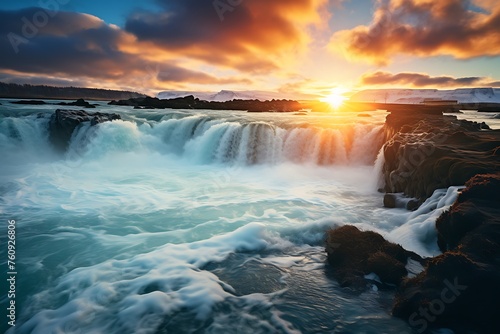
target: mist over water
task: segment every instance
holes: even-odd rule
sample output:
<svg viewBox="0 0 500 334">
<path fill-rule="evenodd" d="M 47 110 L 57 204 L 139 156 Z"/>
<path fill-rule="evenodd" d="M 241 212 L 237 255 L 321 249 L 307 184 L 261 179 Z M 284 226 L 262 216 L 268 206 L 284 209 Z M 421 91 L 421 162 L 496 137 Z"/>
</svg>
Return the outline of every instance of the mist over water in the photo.
<svg viewBox="0 0 500 334">
<path fill-rule="evenodd" d="M 241 112 L 167 110 L 147 111 L 101 105 L 97 111 L 121 113 L 123 120 L 92 126 L 85 124 L 75 131 L 66 154 L 55 153 L 48 139 L 47 125 L 55 106 L 23 107 L 5 104 L 0 107 L 0 212 L 4 220 L 15 219 L 17 223 L 18 317 L 15 333 L 236 333 L 298 333 L 321 332 L 356 333 L 412 333 L 404 322 L 390 316 L 392 293 L 373 288 L 359 295 L 341 288 L 329 276 L 323 244 L 326 229 L 346 224 L 377 231 L 391 240 L 426 257 L 438 254 L 433 222 L 455 199 L 458 188 L 439 191 L 416 212 L 381 209 L 381 195 L 376 192 L 383 160 L 379 152 L 383 143 L 382 125 L 385 113 L 375 113 L 368 119 L 352 114 L 309 115 L 253 114 Z M 5 249 L 1 249 L 0 264 L 5 267 Z M 2 306 L 8 298 L 2 294 Z M 3 245 L 6 232 L 0 236 Z"/>
</svg>

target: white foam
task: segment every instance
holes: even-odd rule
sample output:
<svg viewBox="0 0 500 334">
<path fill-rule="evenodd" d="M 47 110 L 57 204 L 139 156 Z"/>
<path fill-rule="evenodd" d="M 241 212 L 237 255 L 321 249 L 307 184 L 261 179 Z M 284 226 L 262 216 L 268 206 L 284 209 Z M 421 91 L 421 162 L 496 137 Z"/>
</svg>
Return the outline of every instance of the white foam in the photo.
<svg viewBox="0 0 500 334">
<path fill-rule="evenodd" d="M 231 296 L 226 290 L 230 288 L 213 274 L 199 269 L 210 261 L 221 261 L 232 252 L 254 251 L 267 247 L 263 237 L 264 229 L 263 224 L 248 224 L 231 233 L 188 244 L 167 245 L 153 252 L 136 256 L 127 260 L 111 260 L 92 267 L 76 269 L 60 278 L 56 285 L 51 289 L 34 296 L 34 301 L 40 301 L 40 305 L 52 299 L 66 299 L 59 306 L 50 310 L 38 309 L 35 302 L 32 307 L 36 311 L 32 318 L 16 329 L 16 333 L 48 333 L 80 331 L 85 333 L 98 332 L 116 333 L 120 332 L 151 333 L 164 321 L 167 315 L 177 310 L 188 308 L 201 320 L 209 315 L 213 305 Z M 110 330 L 110 319 L 119 323 Z"/>
<path fill-rule="evenodd" d="M 379 189 L 383 189 L 385 185 L 385 182 L 383 172 L 383 167 L 385 163 L 385 159 L 384 150 L 382 147 L 379 152 L 375 161 L 373 175 L 374 177 L 372 181 L 372 185 L 373 189 L 377 190 Z"/>
<path fill-rule="evenodd" d="M 12 117 L 0 118 L 0 154 L 2 161 L 0 168 L 6 168 L 10 166 L 21 166 L 28 163 L 49 161 L 54 159 L 54 154 L 48 142 L 48 119 L 44 118 L 38 118 L 33 115 L 21 118 L 16 118 Z"/>
<path fill-rule="evenodd" d="M 401 225 L 384 235 L 388 240 L 402 245 L 405 249 L 410 250 L 424 257 L 432 257 L 441 254 L 437 244 L 437 233 L 435 225 L 436 219 L 451 206 L 458 196 L 459 191 L 464 187 L 451 187 L 447 189 L 436 190 L 433 195 L 422 204 L 419 209 L 414 212 L 408 214 L 404 213 L 399 216 L 403 220 Z"/>
<path fill-rule="evenodd" d="M 383 283 L 382 282 L 380 278 L 377 274 L 373 273 L 371 273 L 364 276 L 364 278 L 368 280 L 374 281 L 379 283 Z M 375 291 L 377 291 L 376 289 Z"/>
<path fill-rule="evenodd" d="M 407 264 L 405 267 L 408 272 L 408 277 L 412 278 L 416 276 L 423 271 L 424 271 L 424 267 L 422 266 L 420 262 L 413 260 L 410 258 L 408 258 L 407 263 Z"/>
</svg>

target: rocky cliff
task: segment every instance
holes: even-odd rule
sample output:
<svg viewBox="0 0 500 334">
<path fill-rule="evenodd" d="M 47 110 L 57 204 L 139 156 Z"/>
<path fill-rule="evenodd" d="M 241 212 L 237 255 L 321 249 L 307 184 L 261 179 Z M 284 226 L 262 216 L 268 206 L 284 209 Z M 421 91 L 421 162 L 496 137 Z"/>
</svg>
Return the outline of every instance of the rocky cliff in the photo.
<svg viewBox="0 0 500 334">
<path fill-rule="evenodd" d="M 385 164 L 383 168 L 383 173 L 385 184 L 385 193 L 403 193 L 408 196 L 422 201 L 429 197 L 436 189 L 445 188 L 455 185 L 463 185 L 472 177 L 477 174 L 500 171 L 500 131 L 491 131 L 487 125 L 463 120 L 458 120 L 453 116 L 444 116 L 440 114 L 429 114 L 414 112 L 392 112 L 387 118 L 385 127 L 387 142 L 384 148 Z"/>
<path fill-rule="evenodd" d="M 432 194 L 434 190 L 455 185 L 466 185 L 451 209 L 440 216 L 435 224 L 439 247 L 444 253 L 431 259 L 420 260 L 414 256 L 412 257 L 426 267 L 415 278 L 407 278 L 404 265 L 406 258 L 412 258 L 411 254 L 395 245 L 389 244 L 373 232 L 361 232 L 345 227 L 328 232 L 326 249 L 329 263 L 333 266 L 339 281 L 344 285 L 359 282 L 368 271 L 374 272 L 386 283 L 397 284 L 397 293 L 393 308 L 393 315 L 404 319 L 420 333 L 429 332 L 436 328 L 450 328 L 456 333 L 500 333 L 500 314 L 498 310 L 500 291 L 496 288 L 500 278 L 500 131 L 489 130 L 488 125 L 465 121 L 433 112 L 412 112 L 393 111 L 387 118 L 385 128 L 387 142 L 384 148 L 385 163 L 383 169 L 386 192 L 395 193 L 401 192 L 422 202 Z M 376 259 L 377 267 L 372 264 Z"/>
</svg>

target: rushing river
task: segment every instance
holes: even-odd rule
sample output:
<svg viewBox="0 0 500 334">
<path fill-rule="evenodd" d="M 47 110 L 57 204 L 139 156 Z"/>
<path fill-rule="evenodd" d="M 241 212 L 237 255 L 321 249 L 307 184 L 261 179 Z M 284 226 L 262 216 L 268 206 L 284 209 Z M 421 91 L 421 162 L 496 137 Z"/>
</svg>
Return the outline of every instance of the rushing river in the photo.
<svg viewBox="0 0 500 334">
<path fill-rule="evenodd" d="M 383 143 L 382 128 L 386 113 L 374 112 L 370 118 L 356 113 L 295 115 L 289 114 L 256 114 L 234 111 L 136 110 L 126 107 L 113 107 L 100 102 L 96 111 L 120 113 L 123 120 L 99 124 L 95 128 L 86 123 L 75 131 L 66 154 L 55 153 L 48 139 L 48 122 L 57 106 L 19 106 L 0 99 L 0 197 L 1 235 L 0 264 L 3 275 L 1 290 L 2 319 L 7 313 L 7 226 L 9 220 L 16 220 L 16 326 L 9 329 L 8 333 L 254 333 L 413 333 L 406 322 L 390 316 L 393 293 L 370 283 L 364 293 L 341 288 L 331 276 L 323 246 L 324 232 L 330 228 L 350 223 L 376 232 L 424 256 L 438 255 L 434 225 L 436 217 L 454 201 L 458 189 L 439 190 L 416 212 L 382 208 L 382 195 L 377 192 L 383 161 L 379 153 Z"/>
</svg>

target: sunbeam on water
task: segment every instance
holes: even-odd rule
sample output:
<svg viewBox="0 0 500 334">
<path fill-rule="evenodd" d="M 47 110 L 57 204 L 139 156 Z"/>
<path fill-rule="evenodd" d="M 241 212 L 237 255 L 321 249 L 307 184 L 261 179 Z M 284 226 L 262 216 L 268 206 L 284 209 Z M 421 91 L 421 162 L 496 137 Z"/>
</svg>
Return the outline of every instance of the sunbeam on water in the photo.
<svg viewBox="0 0 500 334">
<path fill-rule="evenodd" d="M 360 122 L 355 115 L 257 115 L 240 112 L 144 111 L 101 105 L 100 112 L 119 112 L 124 120 L 100 124 L 94 127 L 84 123 L 73 135 L 67 152 L 62 156 L 54 152 L 49 142 L 47 126 L 53 107 L 47 106 L 25 109 L 3 105 L 0 114 L 0 211 L 2 216 L 17 221 L 18 323 L 9 333 L 292 333 L 413 333 L 404 322 L 390 316 L 392 292 L 369 290 L 359 295 L 344 290 L 330 277 L 322 246 L 325 230 L 348 223 L 376 231 L 425 257 L 438 253 L 432 222 L 456 198 L 457 188 L 437 192 L 415 213 L 381 208 L 381 196 L 376 192 L 382 160 L 377 156 L 383 143 L 383 113 L 374 113 L 373 120 Z M 2 248 L 1 265 L 7 265 Z M 8 298 L 2 295 L 2 306 Z M 1 233 L 3 246 L 6 233 Z"/>
</svg>

